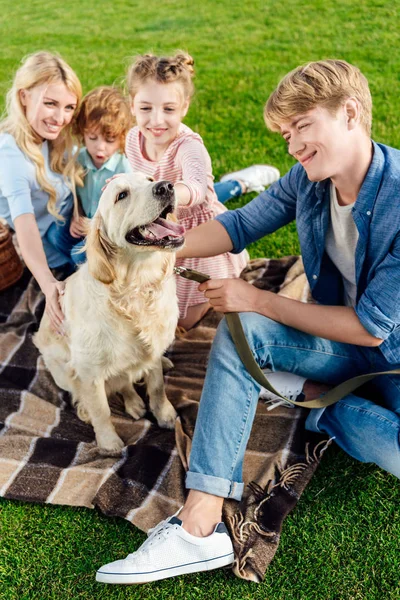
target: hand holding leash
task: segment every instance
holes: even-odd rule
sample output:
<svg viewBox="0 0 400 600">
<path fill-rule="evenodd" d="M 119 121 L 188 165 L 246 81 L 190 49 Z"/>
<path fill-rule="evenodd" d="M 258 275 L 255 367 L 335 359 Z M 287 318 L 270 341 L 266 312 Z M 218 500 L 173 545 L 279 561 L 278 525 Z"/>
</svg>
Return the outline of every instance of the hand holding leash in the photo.
<svg viewBox="0 0 400 600">
<path fill-rule="evenodd" d="M 335 403 L 343 398 L 365 383 L 378 376 L 388 374 L 400 374 L 400 369 L 396 369 L 389 371 L 371 373 L 355 377 L 343 382 L 334 388 L 328 391 L 325 395 L 313 400 L 297 402 L 287 398 L 278 392 L 269 382 L 255 360 L 246 338 L 239 316 L 237 312 L 227 312 L 225 316 L 232 338 L 236 346 L 237 351 L 244 365 L 255 380 L 262 386 L 277 396 L 294 405 L 309 408 L 319 408 L 326 407 Z M 183 267 L 174 267 L 175 273 L 187 279 L 203 283 L 211 278 L 207 275 L 191 269 L 187 269 Z"/>
</svg>

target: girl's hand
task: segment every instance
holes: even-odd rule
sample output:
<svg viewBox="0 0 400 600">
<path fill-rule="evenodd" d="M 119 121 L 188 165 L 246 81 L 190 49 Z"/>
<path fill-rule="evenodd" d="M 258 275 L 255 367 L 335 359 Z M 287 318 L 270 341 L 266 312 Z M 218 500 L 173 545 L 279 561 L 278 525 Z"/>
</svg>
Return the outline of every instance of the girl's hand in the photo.
<svg viewBox="0 0 400 600">
<path fill-rule="evenodd" d="M 258 312 L 259 298 L 262 291 L 241 279 L 211 279 L 199 285 L 199 291 L 203 291 L 205 296 L 216 311 L 225 313 L 230 312 Z"/>
<path fill-rule="evenodd" d="M 64 335 L 63 323 L 64 319 L 64 315 L 61 308 L 60 297 L 64 294 L 65 282 L 55 280 L 48 283 L 44 289 L 42 290 L 45 295 L 46 303 L 45 311 L 49 317 L 53 330 L 62 335 Z"/>
<path fill-rule="evenodd" d="M 78 238 L 86 236 L 87 231 L 87 227 L 85 218 L 80 216 L 76 217 L 75 214 L 72 218 L 69 231 L 71 236 L 75 238 Z"/>
</svg>

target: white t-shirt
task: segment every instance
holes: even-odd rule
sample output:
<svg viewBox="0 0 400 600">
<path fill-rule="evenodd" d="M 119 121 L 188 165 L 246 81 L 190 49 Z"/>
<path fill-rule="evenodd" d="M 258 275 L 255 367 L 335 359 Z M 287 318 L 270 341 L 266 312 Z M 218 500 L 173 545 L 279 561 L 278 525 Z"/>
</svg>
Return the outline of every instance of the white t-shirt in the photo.
<svg viewBox="0 0 400 600">
<path fill-rule="evenodd" d="M 330 222 L 327 233 L 325 243 L 325 248 L 328 255 L 343 277 L 344 287 L 344 302 L 346 306 L 355 306 L 357 293 L 355 269 L 355 255 L 359 234 L 352 215 L 352 211 L 354 204 L 341 206 L 338 202 L 335 185 L 331 184 L 330 193 Z"/>
</svg>

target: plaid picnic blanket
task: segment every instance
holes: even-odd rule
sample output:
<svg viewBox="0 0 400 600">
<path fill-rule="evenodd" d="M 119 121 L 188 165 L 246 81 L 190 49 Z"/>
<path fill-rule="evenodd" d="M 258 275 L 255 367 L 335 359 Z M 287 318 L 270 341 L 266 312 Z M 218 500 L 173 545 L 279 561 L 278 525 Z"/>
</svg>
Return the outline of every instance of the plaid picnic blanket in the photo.
<svg viewBox="0 0 400 600">
<path fill-rule="evenodd" d="M 185 491 L 184 483 L 199 400 L 210 347 L 221 315 L 210 311 L 197 327 L 176 339 L 168 354 L 175 366 L 166 375 L 166 392 L 179 414 L 175 432 L 158 428 L 151 416 L 135 421 L 124 413 L 121 398 L 111 399 L 113 422 L 126 445 L 120 457 L 102 457 L 95 444 L 92 426 L 80 421 L 71 406 L 68 394 L 57 388 L 32 342 L 32 335 L 37 329 L 44 307 L 44 298 L 29 272 L 25 271 L 21 281 L 0 294 L 0 495 L 8 499 L 99 508 L 107 515 L 123 517 L 141 529 L 146 530 L 177 510 L 184 503 Z M 279 407 L 269 412 L 260 401 L 246 454 L 244 469 L 245 493 L 241 502 L 225 501 L 224 518 L 233 539 L 236 557 L 233 570 L 241 578 L 260 582 L 278 547 L 283 519 L 293 509 L 315 470 L 329 442 L 320 436 L 304 431 L 305 410 Z M 242 276 L 254 285 L 306 301 L 309 294 L 300 258 L 287 257 L 279 260 L 259 259 L 252 261 Z M 138 391 L 144 396 L 145 391 L 139 387 Z"/>
</svg>

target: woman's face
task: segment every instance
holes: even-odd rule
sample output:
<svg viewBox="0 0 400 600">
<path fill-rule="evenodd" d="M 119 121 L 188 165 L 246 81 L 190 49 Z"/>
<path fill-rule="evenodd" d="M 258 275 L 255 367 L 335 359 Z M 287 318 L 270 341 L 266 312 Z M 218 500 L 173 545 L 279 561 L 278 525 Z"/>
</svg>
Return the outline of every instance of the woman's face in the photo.
<svg viewBox="0 0 400 600">
<path fill-rule="evenodd" d="M 25 115 L 32 129 L 44 140 L 53 140 L 57 138 L 63 128 L 70 123 L 73 117 L 78 101 L 77 97 L 71 92 L 67 88 L 64 83 L 44 84 L 34 87 L 29 90 L 20 90 L 20 99 L 22 104 L 25 108 Z"/>
</svg>

